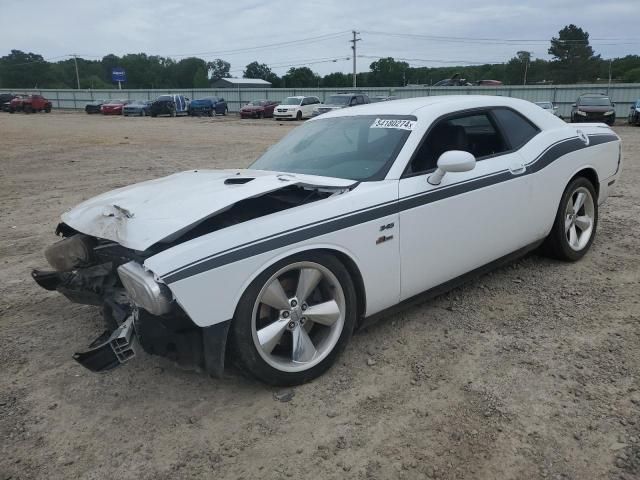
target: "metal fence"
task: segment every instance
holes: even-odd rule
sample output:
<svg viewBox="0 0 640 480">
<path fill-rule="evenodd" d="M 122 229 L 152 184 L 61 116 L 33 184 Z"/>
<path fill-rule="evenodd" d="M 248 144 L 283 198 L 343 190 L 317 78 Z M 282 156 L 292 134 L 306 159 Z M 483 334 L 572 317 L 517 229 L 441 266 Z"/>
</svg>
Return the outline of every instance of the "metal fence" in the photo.
<svg viewBox="0 0 640 480">
<path fill-rule="evenodd" d="M 579 95 L 585 93 L 607 93 L 615 104 L 616 114 L 619 118 L 626 117 L 630 107 L 640 96 L 640 84 L 586 84 L 580 85 L 536 86 L 464 87 L 424 87 L 418 86 L 387 88 L 364 88 L 356 89 L 371 96 L 382 95 L 393 95 L 399 98 L 407 98 L 436 95 L 469 94 L 508 96 L 533 101 L 552 101 L 558 106 L 560 115 L 569 117 L 571 106 Z M 11 93 L 22 94 L 39 93 L 52 101 L 54 109 L 83 109 L 87 102 L 100 99 L 117 99 L 122 98 L 151 100 L 163 94 L 181 94 L 192 99 L 214 96 L 222 97 L 226 100 L 231 112 L 237 112 L 241 106 L 254 99 L 265 99 L 282 100 L 289 96 L 302 95 L 317 96 L 323 101 L 330 95 L 340 91 L 352 90 L 347 88 L 242 88 L 238 89 L 227 88 L 223 89 L 192 89 L 146 90 L 118 89 L 108 90 L 0 89 L 0 93 Z"/>
</svg>

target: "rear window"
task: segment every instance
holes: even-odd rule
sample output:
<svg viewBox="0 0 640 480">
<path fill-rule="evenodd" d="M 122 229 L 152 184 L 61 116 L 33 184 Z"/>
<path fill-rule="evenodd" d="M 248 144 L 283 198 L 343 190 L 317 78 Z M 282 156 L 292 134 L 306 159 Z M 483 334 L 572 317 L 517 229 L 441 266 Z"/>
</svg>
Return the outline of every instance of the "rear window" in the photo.
<svg viewBox="0 0 640 480">
<path fill-rule="evenodd" d="M 540 131 L 529 121 L 519 114 L 510 109 L 500 108 L 492 111 L 495 116 L 512 149 L 517 149 L 525 144 Z"/>
</svg>

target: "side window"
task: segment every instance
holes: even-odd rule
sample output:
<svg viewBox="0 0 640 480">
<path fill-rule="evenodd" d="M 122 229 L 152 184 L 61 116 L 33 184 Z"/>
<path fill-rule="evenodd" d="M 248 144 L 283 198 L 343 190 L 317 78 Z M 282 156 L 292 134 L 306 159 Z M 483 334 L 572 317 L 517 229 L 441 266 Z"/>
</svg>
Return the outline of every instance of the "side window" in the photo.
<svg viewBox="0 0 640 480">
<path fill-rule="evenodd" d="M 423 143 L 419 148 L 409 166 L 407 174 L 413 174 L 420 173 L 435 169 L 440 156 L 447 151 L 454 150 L 462 150 L 473 154 L 477 160 L 509 150 L 509 146 L 495 127 L 487 112 L 475 112 L 441 120 L 430 129 Z"/>
<path fill-rule="evenodd" d="M 357 104 L 364 104 L 364 100 L 363 96 L 359 95 L 355 98 L 357 99 Z"/>
<path fill-rule="evenodd" d="M 310 103 L 310 102 L 308 98 L 304 98 L 302 101 L 301 105 L 304 106 L 309 105 Z"/>
<path fill-rule="evenodd" d="M 509 142 L 512 149 L 518 149 L 539 133 L 539 129 L 519 114 L 511 110 L 503 108 L 493 109 L 493 113 L 501 129 Z"/>
</svg>

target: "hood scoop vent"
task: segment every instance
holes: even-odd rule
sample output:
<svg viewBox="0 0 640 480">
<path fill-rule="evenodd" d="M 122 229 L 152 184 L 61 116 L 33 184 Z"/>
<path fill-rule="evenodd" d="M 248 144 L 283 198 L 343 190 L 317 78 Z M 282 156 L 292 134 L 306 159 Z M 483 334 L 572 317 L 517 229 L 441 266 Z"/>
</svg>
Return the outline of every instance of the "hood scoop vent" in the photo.
<svg viewBox="0 0 640 480">
<path fill-rule="evenodd" d="M 224 184 L 227 185 L 242 185 L 254 180 L 256 178 L 248 177 L 233 177 L 225 179 Z"/>
</svg>

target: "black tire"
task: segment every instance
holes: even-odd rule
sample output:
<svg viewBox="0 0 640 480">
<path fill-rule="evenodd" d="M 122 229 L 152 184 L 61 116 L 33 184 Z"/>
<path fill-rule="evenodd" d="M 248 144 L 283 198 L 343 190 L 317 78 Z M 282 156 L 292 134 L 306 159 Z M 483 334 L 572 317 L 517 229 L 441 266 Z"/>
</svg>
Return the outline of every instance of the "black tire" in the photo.
<svg viewBox="0 0 640 480">
<path fill-rule="evenodd" d="M 49 106 L 45 107 L 44 111 L 45 113 L 49 113 L 51 112 L 51 108 L 52 107 Z"/>
<path fill-rule="evenodd" d="M 263 116 L 264 115 L 260 112 L 258 112 L 257 115 L 257 119 L 261 119 Z"/>
<path fill-rule="evenodd" d="M 175 110 L 173 109 L 171 110 L 170 111 L 170 116 L 172 117 L 176 117 L 176 115 L 177 115 Z"/>
<path fill-rule="evenodd" d="M 215 110 L 213 107 L 208 111 L 207 115 L 210 117 L 214 117 L 216 114 Z"/>
<path fill-rule="evenodd" d="M 302 113 L 303 112 L 299 111 L 296 114 L 296 121 L 301 121 L 302 119 Z"/>
<path fill-rule="evenodd" d="M 544 253 L 554 258 L 565 261 L 574 262 L 582 258 L 590 248 L 595 238 L 597 229 L 598 219 L 598 207 L 597 196 L 594 185 L 585 177 L 579 176 L 570 182 L 563 193 L 554 222 L 552 229 L 545 241 L 542 247 Z M 567 238 L 567 231 L 565 227 L 565 213 L 568 203 L 575 194 L 577 190 L 582 188 L 588 190 L 592 197 L 594 210 L 592 230 L 588 241 L 581 250 L 576 250 L 571 247 Z"/>
<path fill-rule="evenodd" d="M 223 116 L 226 116 L 228 112 L 228 107 L 225 107 L 225 108 L 222 113 Z"/>
<path fill-rule="evenodd" d="M 339 355 L 345 348 L 351 338 L 356 321 L 356 293 L 350 274 L 342 263 L 335 256 L 322 252 L 304 252 L 284 259 L 262 272 L 250 285 L 242 295 L 230 327 L 229 338 L 229 345 L 232 358 L 244 372 L 267 384 L 278 386 L 289 386 L 303 384 L 319 376 L 329 369 Z M 344 324 L 338 340 L 333 349 L 323 360 L 306 370 L 293 372 L 282 371 L 268 364 L 259 353 L 252 336 L 252 319 L 254 305 L 261 290 L 274 273 L 287 266 L 299 262 L 313 262 L 326 268 L 336 277 L 344 293 L 346 309 Z"/>
<path fill-rule="evenodd" d="M 32 107 L 30 105 L 27 105 L 23 106 L 23 112 L 26 114 L 28 114 L 32 112 Z"/>
</svg>

